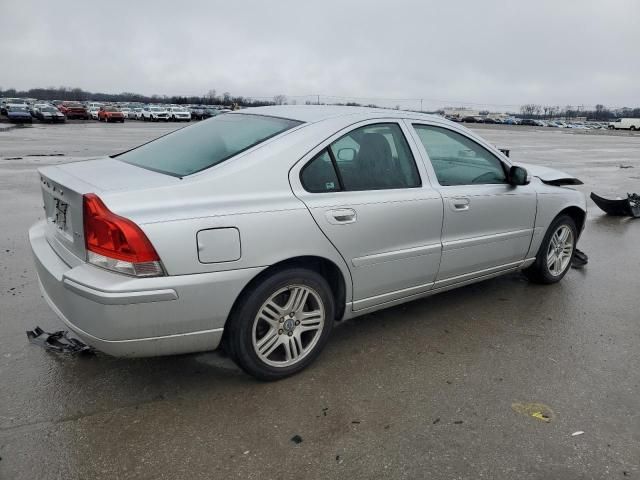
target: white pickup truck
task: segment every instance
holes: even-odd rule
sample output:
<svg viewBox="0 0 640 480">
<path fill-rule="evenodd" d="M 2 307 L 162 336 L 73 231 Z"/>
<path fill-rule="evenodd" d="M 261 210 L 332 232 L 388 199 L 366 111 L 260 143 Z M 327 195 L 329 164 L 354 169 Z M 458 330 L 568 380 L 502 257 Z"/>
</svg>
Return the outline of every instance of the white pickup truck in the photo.
<svg viewBox="0 0 640 480">
<path fill-rule="evenodd" d="M 628 129 L 634 131 L 640 130 L 640 118 L 621 118 L 616 120 L 609 123 L 608 128 L 611 129 Z"/>
</svg>

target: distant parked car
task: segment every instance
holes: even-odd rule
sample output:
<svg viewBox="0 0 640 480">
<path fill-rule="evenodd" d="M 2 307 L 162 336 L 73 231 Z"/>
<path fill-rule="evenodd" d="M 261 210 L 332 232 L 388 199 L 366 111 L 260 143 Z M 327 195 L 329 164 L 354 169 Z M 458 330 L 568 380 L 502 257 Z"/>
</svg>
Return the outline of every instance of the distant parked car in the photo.
<svg viewBox="0 0 640 480">
<path fill-rule="evenodd" d="M 66 118 L 58 109 L 51 105 L 43 104 L 36 104 L 34 108 L 32 113 L 34 117 L 44 122 L 58 123 L 65 122 Z"/>
<path fill-rule="evenodd" d="M 32 123 L 32 116 L 26 104 L 6 104 L 4 108 L 5 114 L 10 122 L 17 123 Z"/>
<path fill-rule="evenodd" d="M 161 120 L 166 122 L 169 121 L 169 113 L 165 107 L 152 106 L 148 106 L 143 108 L 142 113 L 142 121 L 159 121 Z"/>
<path fill-rule="evenodd" d="M 175 121 L 187 121 L 187 122 L 191 120 L 191 112 L 187 109 L 183 107 L 171 107 L 167 109 L 170 116 L 170 120 Z"/>
<path fill-rule="evenodd" d="M 521 119 L 520 121 L 520 125 L 533 126 L 542 126 L 540 122 L 538 120 L 530 119 Z"/>
<path fill-rule="evenodd" d="M 125 118 L 129 118 L 129 114 L 131 111 L 132 110 L 128 107 L 120 107 L 120 111 L 121 111 L 124 117 Z"/>
<path fill-rule="evenodd" d="M 2 98 L 0 101 L 0 114 L 4 115 L 8 114 L 6 109 L 7 105 L 22 105 L 28 107 L 29 107 L 28 103 L 24 99 L 18 98 Z"/>
<path fill-rule="evenodd" d="M 472 116 L 462 117 L 462 122 L 467 123 L 482 123 L 481 119 L 478 117 Z"/>
<path fill-rule="evenodd" d="M 33 117 L 35 117 L 35 115 L 38 109 L 48 106 L 53 106 L 48 103 L 44 102 L 38 102 L 28 106 L 28 109 Z"/>
<path fill-rule="evenodd" d="M 93 108 L 98 109 L 102 106 L 104 106 L 104 103 L 100 102 L 88 102 L 86 105 L 86 109 L 88 110 L 95 109 Z"/>
<path fill-rule="evenodd" d="M 69 119 L 78 118 L 82 119 L 89 120 L 90 117 L 88 112 L 82 104 L 78 102 L 64 101 L 57 108 Z"/>
<path fill-rule="evenodd" d="M 117 107 L 113 106 L 104 106 L 99 108 L 98 115 L 98 120 L 106 122 L 106 123 L 111 122 L 119 122 L 124 123 L 125 119 L 124 115 Z"/>
<path fill-rule="evenodd" d="M 190 108 L 191 118 L 194 120 L 202 120 L 204 117 L 204 107 L 200 106 L 193 106 Z"/>
<path fill-rule="evenodd" d="M 632 131 L 640 130 L 640 119 L 636 118 L 620 118 L 608 123 L 608 129 L 628 129 Z"/>
<path fill-rule="evenodd" d="M 99 107 L 91 107 L 88 111 L 89 114 L 91 119 L 99 120 L 98 114 L 99 110 Z"/>
</svg>

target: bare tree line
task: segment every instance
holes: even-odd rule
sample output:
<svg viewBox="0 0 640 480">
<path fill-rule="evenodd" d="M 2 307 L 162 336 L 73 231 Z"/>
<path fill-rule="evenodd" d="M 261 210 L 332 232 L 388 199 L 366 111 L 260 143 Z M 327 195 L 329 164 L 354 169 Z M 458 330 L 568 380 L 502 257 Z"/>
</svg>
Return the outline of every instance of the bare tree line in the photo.
<svg viewBox="0 0 640 480">
<path fill-rule="evenodd" d="M 565 107 L 534 104 L 525 104 L 520 107 L 520 117 L 524 118 L 547 119 L 570 119 L 580 117 L 585 117 L 591 120 L 607 120 L 618 117 L 640 117 L 640 108 L 624 108 L 613 111 L 602 104 L 597 104 L 592 109 L 587 109 L 582 106 L 578 106 L 566 105 Z"/>
</svg>

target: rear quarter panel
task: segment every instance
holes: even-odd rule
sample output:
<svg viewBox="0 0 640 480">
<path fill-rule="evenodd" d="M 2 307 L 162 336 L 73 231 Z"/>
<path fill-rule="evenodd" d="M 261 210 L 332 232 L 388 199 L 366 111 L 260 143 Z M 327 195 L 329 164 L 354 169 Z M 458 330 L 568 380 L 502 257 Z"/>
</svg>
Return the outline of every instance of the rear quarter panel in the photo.
<svg viewBox="0 0 640 480">
<path fill-rule="evenodd" d="M 101 197 L 110 210 L 135 221 L 150 239 L 170 275 L 182 275 L 269 266 L 298 256 L 318 256 L 333 262 L 342 272 L 347 289 L 347 299 L 351 299 L 352 282 L 347 266 L 338 252 L 322 233 L 305 205 L 293 195 L 288 177 L 289 168 L 314 145 L 316 134 L 302 131 L 289 134 L 287 141 L 267 141 L 261 148 L 241 154 L 234 158 L 170 185 L 133 191 L 105 191 Z M 201 263 L 198 256 L 197 235 L 199 231 L 215 228 L 235 228 L 240 232 L 241 255 L 237 260 L 213 263 Z M 324 136 L 324 130 L 320 128 L 319 134 Z"/>
</svg>

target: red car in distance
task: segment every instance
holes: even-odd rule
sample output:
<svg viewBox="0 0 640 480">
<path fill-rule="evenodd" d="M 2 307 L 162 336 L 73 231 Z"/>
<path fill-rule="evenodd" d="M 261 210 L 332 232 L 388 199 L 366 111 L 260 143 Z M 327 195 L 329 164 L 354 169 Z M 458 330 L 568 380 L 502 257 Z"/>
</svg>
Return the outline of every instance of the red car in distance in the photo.
<svg viewBox="0 0 640 480">
<path fill-rule="evenodd" d="M 117 107 L 111 106 L 101 106 L 98 112 L 98 120 L 106 122 L 119 122 L 124 123 L 125 119 L 124 115 Z"/>
<path fill-rule="evenodd" d="M 58 110 L 62 113 L 69 119 L 75 118 L 79 118 L 89 120 L 89 114 L 86 109 L 83 105 L 77 102 L 69 101 L 65 101 L 58 105 Z"/>
</svg>

